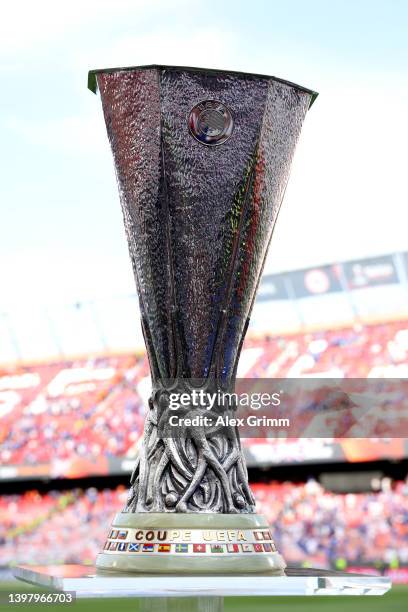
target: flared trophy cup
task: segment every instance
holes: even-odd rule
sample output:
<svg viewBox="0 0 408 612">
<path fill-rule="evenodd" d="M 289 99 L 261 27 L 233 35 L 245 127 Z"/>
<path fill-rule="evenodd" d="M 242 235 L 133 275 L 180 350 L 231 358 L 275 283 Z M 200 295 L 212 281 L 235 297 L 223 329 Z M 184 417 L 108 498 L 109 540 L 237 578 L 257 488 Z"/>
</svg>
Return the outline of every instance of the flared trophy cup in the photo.
<svg viewBox="0 0 408 612">
<path fill-rule="evenodd" d="M 89 88 L 100 92 L 107 131 L 112 149 L 128 244 L 138 292 L 142 327 L 151 370 L 152 388 L 141 447 L 131 479 L 129 495 L 125 508 L 115 516 L 97 560 L 97 568 L 122 572 L 203 574 L 264 573 L 281 574 L 286 566 L 275 546 L 272 529 L 264 516 L 257 515 L 237 430 L 234 426 L 192 425 L 193 417 L 208 415 L 208 407 L 189 400 L 198 389 L 212 394 L 233 392 L 239 357 L 271 237 L 289 175 L 290 166 L 305 115 L 317 93 L 273 77 L 243 73 L 167 66 L 147 66 L 90 71 Z M 184 395 L 184 400 L 177 410 L 182 424 L 171 429 L 168 425 L 175 410 L 168 398 Z M 211 408 L 212 414 L 234 413 L 234 406 L 220 402 Z"/>
</svg>

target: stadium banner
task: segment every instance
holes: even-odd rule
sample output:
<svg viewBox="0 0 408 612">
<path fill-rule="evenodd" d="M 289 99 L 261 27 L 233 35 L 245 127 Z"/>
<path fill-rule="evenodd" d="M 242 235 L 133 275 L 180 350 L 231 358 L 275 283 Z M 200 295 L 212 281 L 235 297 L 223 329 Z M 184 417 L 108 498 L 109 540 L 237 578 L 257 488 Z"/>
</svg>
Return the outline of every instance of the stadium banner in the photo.
<svg viewBox="0 0 408 612">
<path fill-rule="evenodd" d="M 293 289 L 296 298 L 314 297 L 330 293 L 337 293 L 343 291 L 341 280 L 341 268 L 339 264 L 334 264 L 296 271 L 289 273 L 289 279 Z"/>
<path fill-rule="evenodd" d="M 344 262 L 343 267 L 346 281 L 348 289 L 353 290 L 399 283 L 398 273 L 393 255 L 386 255 L 375 257 Z"/>
<path fill-rule="evenodd" d="M 272 274 L 263 276 L 259 288 L 256 300 L 259 303 L 266 301 L 277 300 L 286 300 L 290 299 L 287 289 L 285 280 L 288 275 L 282 274 Z"/>
</svg>

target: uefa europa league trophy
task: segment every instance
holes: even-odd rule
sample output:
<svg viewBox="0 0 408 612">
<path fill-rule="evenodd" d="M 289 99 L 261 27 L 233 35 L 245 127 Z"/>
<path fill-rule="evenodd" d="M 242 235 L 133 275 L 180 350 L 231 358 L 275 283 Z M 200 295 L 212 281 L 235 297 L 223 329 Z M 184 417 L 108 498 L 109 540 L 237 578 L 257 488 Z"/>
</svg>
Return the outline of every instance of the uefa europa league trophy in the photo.
<svg viewBox="0 0 408 612">
<path fill-rule="evenodd" d="M 140 451 L 132 477 L 127 505 L 114 519 L 103 551 L 97 557 L 97 568 L 129 572 L 205 574 L 250 572 L 282 574 L 286 564 L 276 550 L 266 518 L 255 513 L 255 500 L 248 484 L 247 472 L 236 427 L 190 426 L 187 419 L 207 413 L 207 407 L 184 403 L 178 413 L 188 423 L 171 432 L 167 426 L 173 411 L 168 402 L 171 393 L 191 394 L 198 389 L 214 392 L 233 390 L 239 356 L 272 233 L 288 179 L 291 162 L 305 115 L 317 93 L 272 77 L 224 71 L 162 66 L 148 66 L 90 71 L 88 88 L 100 91 L 107 130 L 112 149 L 130 253 L 139 296 L 142 325 L 150 365 L 153 388 Z M 234 412 L 234 406 L 216 405 L 213 413 Z"/>
</svg>

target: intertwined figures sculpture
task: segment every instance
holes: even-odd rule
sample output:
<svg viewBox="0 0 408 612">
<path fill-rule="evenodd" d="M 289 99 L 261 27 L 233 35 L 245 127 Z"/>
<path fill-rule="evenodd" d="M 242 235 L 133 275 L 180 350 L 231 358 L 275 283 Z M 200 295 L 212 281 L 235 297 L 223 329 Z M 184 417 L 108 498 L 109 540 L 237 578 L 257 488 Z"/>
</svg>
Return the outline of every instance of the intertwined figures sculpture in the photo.
<svg viewBox="0 0 408 612">
<path fill-rule="evenodd" d="M 198 389 L 213 393 L 233 391 L 238 362 L 271 236 L 289 175 L 290 165 L 305 115 L 316 93 L 273 77 L 231 72 L 160 66 L 147 67 L 93 71 L 89 74 L 89 88 L 100 91 L 107 130 L 113 153 L 127 238 L 139 297 L 142 326 L 150 364 L 153 389 L 140 453 L 132 477 L 128 502 L 123 512 L 117 515 L 103 553 L 98 558 L 98 566 L 107 568 L 161 571 L 170 567 L 185 571 L 220 571 L 240 567 L 240 554 L 253 554 L 253 571 L 281 570 L 284 565 L 274 547 L 264 519 L 255 514 L 255 501 L 248 484 L 247 472 L 236 427 L 184 425 L 169 434 L 170 393 L 191 393 Z M 153 527 L 176 528 L 165 554 Z M 190 402 L 177 412 L 184 417 L 203 416 L 207 410 Z M 219 529 L 212 544 L 203 544 L 203 527 Z M 234 413 L 234 407 L 215 404 L 212 414 Z M 195 553 L 193 564 L 188 560 L 191 553 Z M 224 536 L 223 527 L 232 529 Z M 122 529 L 123 538 L 116 537 Z"/>
<path fill-rule="evenodd" d="M 131 480 L 131 488 L 126 511 L 135 512 L 163 512 L 167 511 L 186 512 L 214 512 L 237 513 L 241 511 L 255 512 L 255 500 L 248 484 L 247 471 L 236 427 L 220 425 L 207 426 L 201 425 L 181 425 L 179 432 L 172 434 L 164 424 L 162 437 L 158 428 L 158 419 L 167 423 L 173 409 L 167 408 L 161 411 L 154 401 L 146 420 L 143 444 Z M 197 417 L 203 419 L 209 416 L 205 408 L 190 407 L 181 411 L 181 419 L 191 421 Z"/>
</svg>

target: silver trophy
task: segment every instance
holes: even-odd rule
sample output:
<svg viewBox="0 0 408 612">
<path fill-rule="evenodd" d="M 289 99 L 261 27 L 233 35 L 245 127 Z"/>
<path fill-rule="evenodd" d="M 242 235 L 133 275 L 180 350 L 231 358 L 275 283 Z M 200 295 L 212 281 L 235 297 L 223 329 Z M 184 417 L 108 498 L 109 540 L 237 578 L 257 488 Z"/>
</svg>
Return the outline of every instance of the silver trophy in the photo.
<svg viewBox="0 0 408 612">
<path fill-rule="evenodd" d="M 282 573 L 286 565 L 275 547 L 270 527 L 264 517 L 257 514 L 236 426 L 191 425 L 192 419 L 209 413 L 206 407 L 188 401 L 178 410 L 181 424 L 175 433 L 168 425 L 173 409 L 168 398 L 181 393 L 189 397 L 199 390 L 209 393 L 232 393 L 239 357 L 271 237 L 287 183 L 294 151 L 305 116 L 317 93 L 274 77 L 225 71 L 165 66 L 145 66 L 90 71 L 89 88 L 100 92 L 108 135 L 112 148 L 127 238 L 139 297 L 142 326 L 151 370 L 152 390 L 140 453 L 133 472 L 127 505 L 113 520 L 103 551 L 98 555 L 97 568 L 123 571 L 178 573 Z M 234 413 L 234 405 L 216 404 L 212 415 Z"/>
</svg>

